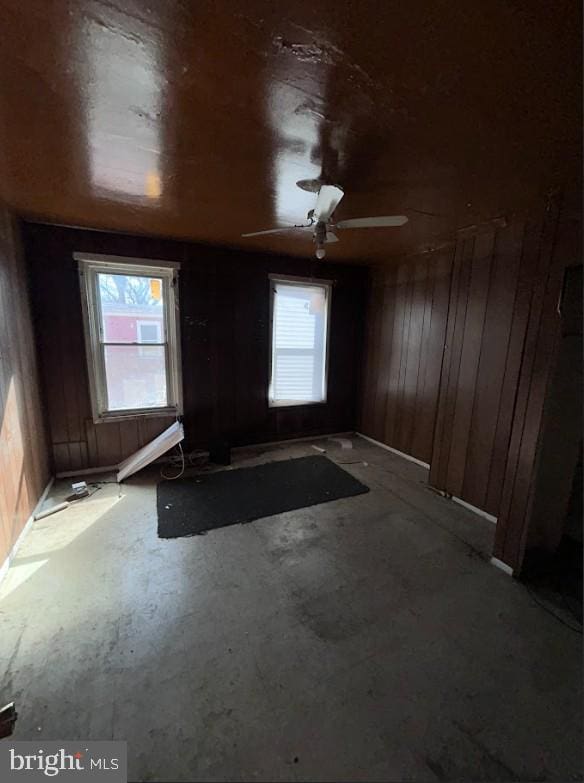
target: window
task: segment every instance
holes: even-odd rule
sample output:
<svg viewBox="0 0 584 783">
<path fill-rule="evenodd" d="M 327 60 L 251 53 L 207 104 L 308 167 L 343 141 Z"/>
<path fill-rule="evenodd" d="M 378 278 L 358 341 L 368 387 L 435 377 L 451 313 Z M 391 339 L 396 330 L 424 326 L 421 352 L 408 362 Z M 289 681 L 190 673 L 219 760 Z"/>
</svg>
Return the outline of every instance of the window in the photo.
<svg viewBox="0 0 584 783">
<path fill-rule="evenodd" d="M 162 326 L 160 321 L 137 321 L 137 326 L 138 340 L 141 344 L 146 343 L 161 343 L 162 339 Z"/>
<path fill-rule="evenodd" d="M 303 279 L 271 277 L 271 310 L 272 332 L 271 373 L 268 403 L 272 406 L 286 406 L 325 402 L 327 391 L 328 327 L 331 293 L 331 282 L 317 282 Z"/>
<path fill-rule="evenodd" d="M 177 291 L 178 265 L 159 261 L 150 263 L 142 260 L 96 255 L 74 254 L 79 263 L 90 389 L 95 422 L 144 415 L 177 415 L 182 412 Z"/>
</svg>

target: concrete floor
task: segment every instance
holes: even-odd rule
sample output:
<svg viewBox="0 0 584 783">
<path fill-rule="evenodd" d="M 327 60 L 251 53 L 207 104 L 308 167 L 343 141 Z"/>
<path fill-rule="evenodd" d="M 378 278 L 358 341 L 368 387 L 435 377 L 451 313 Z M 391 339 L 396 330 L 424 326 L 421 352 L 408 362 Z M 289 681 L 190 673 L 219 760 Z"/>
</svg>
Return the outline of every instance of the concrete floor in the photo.
<svg viewBox="0 0 584 783">
<path fill-rule="evenodd" d="M 367 494 L 179 540 L 158 540 L 155 504 L 157 473 L 152 470 L 126 482 L 119 498 L 116 485 L 107 484 L 93 496 L 62 513 L 35 523 L 0 589 L 0 669 L 3 673 L 0 701 L 16 700 L 19 716 L 14 739 L 123 739 L 128 741 L 129 779 L 144 781 L 238 780 L 529 781 L 581 779 L 582 639 L 537 606 L 523 587 L 488 563 L 495 525 L 428 491 L 425 470 L 355 437 L 352 451 L 321 440 L 329 455 L 371 488 Z M 234 463 L 244 465 L 316 453 L 309 443 L 239 452 Z M 62 497 L 68 485 L 59 486 L 53 496 Z"/>
</svg>

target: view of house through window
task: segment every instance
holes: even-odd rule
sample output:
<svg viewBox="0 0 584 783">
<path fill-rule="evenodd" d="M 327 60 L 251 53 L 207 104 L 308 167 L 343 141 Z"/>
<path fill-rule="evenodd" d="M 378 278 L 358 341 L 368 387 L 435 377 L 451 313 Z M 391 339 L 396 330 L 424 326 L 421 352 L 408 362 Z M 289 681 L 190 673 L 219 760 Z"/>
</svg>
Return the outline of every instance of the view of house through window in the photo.
<svg viewBox="0 0 584 783">
<path fill-rule="evenodd" d="M 330 300 L 330 284 L 278 279 L 272 279 L 272 367 L 269 400 L 271 405 L 278 406 L 323 402 L 326 398 L 327 341 Z"/>
<path fill-rule="evenodd" d="M 98 273 L 100 319 L 102 328 L 105 364 L 108 410 L 123 410 L 139 408 L 162 407 L 167 406 L 164 329 L 164 309 L 162 279 L 156 278 L 102 273 Z"/>
<path fill-rule="evenodd" d="M 110 414 L 173 408 L 177 406 L 177 381 L 172 371 L 177 368 L 175 329 L 168 315 L 175 310 L 170 308 L 168 299 L 175 293 L 172 285 L 174 270 L 139 267 L 123 269 L 104 263 L 92 262 L 84 268 L 86 294 L 88 303 L 86 320 L 93 356 L 91 378 L 98 417 Z"/>
</svg>

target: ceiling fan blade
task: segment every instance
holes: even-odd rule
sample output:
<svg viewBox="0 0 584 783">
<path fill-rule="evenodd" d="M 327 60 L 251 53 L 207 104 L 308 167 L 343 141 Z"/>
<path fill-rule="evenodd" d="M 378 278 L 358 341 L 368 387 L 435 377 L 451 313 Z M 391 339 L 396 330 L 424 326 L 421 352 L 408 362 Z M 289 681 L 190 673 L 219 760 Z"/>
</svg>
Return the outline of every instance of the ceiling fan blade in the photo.
<svg viewBox="0 0 584 783">
<path fill-rule="evenodd" d="M 401 226 L 408 222 L 408 218 L 403 215 L 395 215 L 391 216 L 385 216 L 350 219 L 341 221 L 335 224 L 335 228 L 341 229 L 352 228 L 385 227 L 396 227 Z"/>
<path fill-rule="evenodd" d="M 326 234 L 325 243 L 334 243 L 339 241 L 338 237 L 331 231 L 327 231 Z"/>
<path fill-rule="evenodd" d="M 318 221 L 328 222 L 328 220 L 343 197 L 344 193 L 342 189 L 333 185 L 323 185 L 319 191 L 316 204 L 314 210 L 314 218 Z"/>
<path fill-rule="evenodd" d="M 245 237 L 251 237 L 270 234 L 273 234 L 295 229 L 299 228 L 295 226 L 288 226 L 290 227 L 277 228 L 249 233 L 245 233 L 240 236 Z"/>
</svg>

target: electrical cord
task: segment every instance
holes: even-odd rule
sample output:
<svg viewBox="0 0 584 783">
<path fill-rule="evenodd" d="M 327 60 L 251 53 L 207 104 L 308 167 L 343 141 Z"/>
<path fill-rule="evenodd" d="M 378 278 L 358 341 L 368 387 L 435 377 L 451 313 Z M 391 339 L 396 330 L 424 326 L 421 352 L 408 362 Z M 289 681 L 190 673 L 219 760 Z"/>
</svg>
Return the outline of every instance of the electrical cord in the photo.
<svg viewBox="0 0 584 783">
<path fill-rule="evenodd" d="M 180 452 L 180 457 L 171 458 L 171 464 L 174 464 L 174 460 L 180 459 L 180 465 L 181 465 L 179 473 L 177 475 L 171 476 L 166 474 L 163 467 L 161 467 L 160 472 L 161 477 L 167 480 L 175 480 L 179 478 L 184 474 L 186 463 L 184 452 L 182 448 L 182 444 L 179 442 L 177 445 Z"/>
<path fill-rule="evenodd" d="M 67 503 L 72 504 L 85 500 L 91 497 L 98 491 L 103 488 L 100 486 L 101 482 L 95 483 L 88 484 L 88 491 L 87 494 L 79 495 L 73 494 L 67 497 L 66 500 Z M 108 483 L 107 481 L 102 483 Z M 91 492 L 89 489 L 91 487 Z"/>
</svg>

